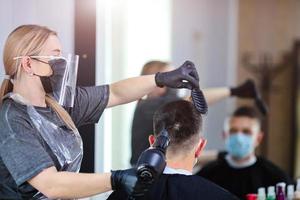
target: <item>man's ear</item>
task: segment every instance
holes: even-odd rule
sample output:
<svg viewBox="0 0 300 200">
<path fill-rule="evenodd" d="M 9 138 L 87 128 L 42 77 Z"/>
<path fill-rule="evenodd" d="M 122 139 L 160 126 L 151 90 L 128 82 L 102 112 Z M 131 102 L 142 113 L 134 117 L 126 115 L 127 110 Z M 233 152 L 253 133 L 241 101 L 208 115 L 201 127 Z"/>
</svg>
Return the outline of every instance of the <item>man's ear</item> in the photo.
<svg viewBox="0 0 300 200">
<path fill-rule="evenodd" d="M 264 137 L 264 132 L 260 131 L 258 134 L 255 142 L 256 142 L 256 146 L 260 146 L 259 145 L 262 141 Z"/>
<path fill-rule="evenodd" d="M 25 56 L 21 58 L 21 66 L 24 71 L 29 74 L 30 74 L 34 73 L 32 72 L 31 63 L 31 58 L 29 56 Z"/>
<path fill-rule="evenodd" d="M 150 136 L 149 134 L 148 140 L 151 147 L 154 143 L 155 141 L 155 136 L 151 134 Z"/>
<path fill-rule="evenodd" d="M 196 158 L 200 156 L 201 153 L 205 147 L 207 143 L 207 140 L 202 138 L 200 138 L 199 142 L 196 148 L 195 155 Z"/>
</svg>

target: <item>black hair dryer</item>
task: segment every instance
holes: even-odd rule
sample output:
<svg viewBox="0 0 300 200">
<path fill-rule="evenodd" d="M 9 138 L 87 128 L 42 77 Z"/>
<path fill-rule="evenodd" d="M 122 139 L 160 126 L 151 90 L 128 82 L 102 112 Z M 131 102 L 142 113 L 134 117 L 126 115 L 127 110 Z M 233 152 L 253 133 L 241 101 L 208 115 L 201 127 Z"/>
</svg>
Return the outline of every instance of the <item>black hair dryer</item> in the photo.
<svg viewBox="0 0 300 200">
<path fill-rule="evenodd" d="M 166 157 L 165 159 L 166 150 L 169 144 L 170 139 L 169 138 L 168 132 L 164 129 L 159 135 L 156 139 L 154 144 L 149 148 L 142 153 L 139 158 L 136 166 L 137 170 L 138 179 L 145 183 L 152 184 L 163 172 L 165 168 L 166 164 Z"/>
</svg>

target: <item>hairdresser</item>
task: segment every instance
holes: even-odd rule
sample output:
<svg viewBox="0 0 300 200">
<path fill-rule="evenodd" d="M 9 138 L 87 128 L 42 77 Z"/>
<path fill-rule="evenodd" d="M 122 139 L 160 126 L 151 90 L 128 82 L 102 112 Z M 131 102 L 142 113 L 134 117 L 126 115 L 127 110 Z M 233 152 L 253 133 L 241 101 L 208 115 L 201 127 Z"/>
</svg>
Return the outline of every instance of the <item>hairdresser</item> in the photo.
<svg viewBox="0 0 300 200">
<path fill-rule="evenodd" d="M 79 173 L 83 154 L 82 141 L 77 128 L 83 125 L 97 123 L 104 109 L 134 101 L 153 91 L 156 87 L 187 88 L 191 89 L 199 87 L 199 81 L 197 72 L 192 62 L 186 62 L 180 67 L 173 71 L 151 75 L 137 77 L 124 80 L 108 85 L 85 87 L 76 87 L 77 77 L 78 56 L 63 56 L 62 47 L 56 32 L 44 27 L 36 25 L 23 25 L 10 32 L 4 47 L 3 61 L 5 70 L 5 78 L 1 86 L 0 135 L 0 199 L 71 199 L 87 197 L 111 190 L 122 190 L 132 195 L 141 195 L 145 190 L 144 186 L 137 181 L 135 169 L 119 170 L 101 174 L 91 173 Z"/>
</svg>

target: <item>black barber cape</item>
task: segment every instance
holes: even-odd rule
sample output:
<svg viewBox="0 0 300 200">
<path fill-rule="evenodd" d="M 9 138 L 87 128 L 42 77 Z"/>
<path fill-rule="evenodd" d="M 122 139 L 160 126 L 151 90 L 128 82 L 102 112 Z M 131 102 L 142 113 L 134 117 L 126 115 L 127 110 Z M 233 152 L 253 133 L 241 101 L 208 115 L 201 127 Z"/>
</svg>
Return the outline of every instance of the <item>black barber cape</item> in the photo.
<svg viewBox="0 0 300 200">
<path fill-rule="evenodd" d="M 269 161 L 261 157 L 257 157 L 257 161 L 252 165 L 248 167 L 238 169 L 230 167 L 224 156 L 219 157 L 217 161 L 214 161 L 206 165 L 198 174 L 200 176 L 205 178 L 226 189 L 237 196 L 242 199 L 246 199 L 246 194 L 253 193 L 257 193 L 258 188 L 261 187 L 275 186 L 278 182 L 284 182 L 290 185 L 291 181 L 290 178 L 279 168 Z"/>
<path fill-rule="evenodd" d="M 155 183 L 141 200 L 237 200 L 237 198 L 228 192 L 224 189 L 205 179 L 195 175 L 191 175 L 169 174 L 163 174 L 156 183 Z M 109 196 L 108 200 L 127 200 L 128 196 L 122 191 L 115 191 Z"/>
</svg>

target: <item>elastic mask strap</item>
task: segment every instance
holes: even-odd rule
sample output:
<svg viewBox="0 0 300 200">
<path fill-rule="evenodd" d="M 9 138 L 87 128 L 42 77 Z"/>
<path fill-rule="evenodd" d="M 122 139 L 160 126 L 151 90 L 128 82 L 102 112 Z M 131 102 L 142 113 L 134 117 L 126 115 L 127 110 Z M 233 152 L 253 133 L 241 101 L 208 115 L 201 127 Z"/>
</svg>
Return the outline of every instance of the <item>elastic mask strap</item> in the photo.
<svg viewBox="0 0 300 200">
<path fill-rule="evenodd" d="M 32 59 L 45 64 L 50 64 L 48 62 L 40 60 L 40 59 L 32 57 Z"/>
</svg>

